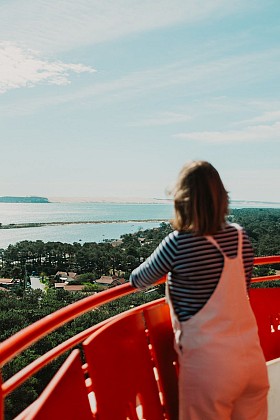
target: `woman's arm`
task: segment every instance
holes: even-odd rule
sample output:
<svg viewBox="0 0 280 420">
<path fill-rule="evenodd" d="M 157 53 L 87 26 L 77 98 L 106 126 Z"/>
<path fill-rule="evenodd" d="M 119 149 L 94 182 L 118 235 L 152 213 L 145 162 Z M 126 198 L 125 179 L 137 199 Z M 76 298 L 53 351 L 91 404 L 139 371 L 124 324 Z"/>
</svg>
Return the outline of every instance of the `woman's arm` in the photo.
<svg viewBox="0 0 280 420">
<path fill-rule="evenodd" d="M 142 289 L 144 289 L 150 285 L 158 280 L 166 274 L 172 269 L 174 256 L 176 251 L 176 241 L 175 237 L 174 232 L 165 238 L 150 256 L 140 266 L 133 270 L 130 276 L 130 282 L 132 286 Z"/>
</svg>

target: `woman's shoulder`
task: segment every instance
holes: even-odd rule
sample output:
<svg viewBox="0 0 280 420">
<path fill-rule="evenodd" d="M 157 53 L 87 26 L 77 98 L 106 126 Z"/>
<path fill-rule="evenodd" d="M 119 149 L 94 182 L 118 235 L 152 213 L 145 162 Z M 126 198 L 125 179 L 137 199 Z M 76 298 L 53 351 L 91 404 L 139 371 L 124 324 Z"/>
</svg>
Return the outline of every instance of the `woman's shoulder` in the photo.
<svg viewBox="0 0 280 420">
<path fill-rule="evenodd" d="M 217 235 L 222 234 L 226 234 L 231 232 L 235 232 L 239 230 L 243 231 L 244 230 L 242 226 L 236 223 L 226 222 L 222 228 L 217 233 Z"/>
<path fill-rule="evenodd" d="M 248 235 L 245 229 L 240 225 L 236 223 L 233 223 L 227 222 L 220 231 L 213 235 L 217 240 L 224 240 L 224 241 L 232 239 L 233 240 L 237 240 L 238 236 L 238 231 L 242 231 L 243 241 L 250 242 Z"/>
<path fill-rule="evenodd" d="M 232 228 L 239 230 L 243 230 L 243 227 L 237 223 L 233 222 L 227 222 L 226 225 L 229 228 L 234 229 Z"/>
<path fill-rule="evenodd" d="M 180 232 L 177 230 L 173 230 L 175 231 L 170 232 L 164 239 L 165 242 L 177 242 Z"/>
<path fill-rule="evenodd" d="M 171 234 L 174 238 L 178 239 L 179 238 L 190 238 L 194 236 L 190 231 L 186 231 L 182 230 L 183 231 L 174 230 Z"/>
<path fill-rule="evenodd" d="M 185 245 L 190 244 L 188 245 L 193 245 L 197 243 L 203 242 L 205 241 L 205 237 L 201 235 L 197 235 L 194 233 L 190 231 L 185 231 L 183 230 L 181 231 L 176 230 L 173 232 L 173 236 L 174 240 L 179 244 L 177 245 Z"/>
<path fill-rule="evenodd" d="M 192 234 L 190 232 L 174 230 L 165 237 L 164 242 L 169 243 L 173 243 L 177 245 L 179 243 L 183 240 L 187 240 L 192 237 Z"/>
<path fill-rule="evenodd" d="M 231 223 L 227 222 L 225 226 L 225 232 L 236 232 L 241 231 L 243 235 L 243 237 L 247 237 L 248 236 L 246 231 L 245 228 L 237 223 Z"/>
<path fill-rule="evenodd" d="M 223 242 L 232 241 L 237 241 L 238 237 L 238 232 L 241 228 L 238 224 L 238 228 L 235 224 L 229 223 L 228 222 L 224 224 L 224 225 L 219 231 L 212 235 L 219 243 Z"/>
</svg>

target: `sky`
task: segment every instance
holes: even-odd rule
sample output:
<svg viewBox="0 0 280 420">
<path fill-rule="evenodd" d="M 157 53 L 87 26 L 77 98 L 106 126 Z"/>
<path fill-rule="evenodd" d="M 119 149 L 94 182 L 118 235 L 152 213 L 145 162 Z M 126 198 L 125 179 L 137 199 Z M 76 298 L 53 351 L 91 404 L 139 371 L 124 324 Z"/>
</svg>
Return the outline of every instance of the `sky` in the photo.
<svg viewBox="0 0 280 420">
<path fill-rule="evenodd" d="M 52 198 L 143 200 L 166 198 L 176 180 L 177 175 L 184 163 L 194 160 L 208 160 L 217 168 L 232 200 L 265 201 L 280 202 L 280 80 L 280 5 L 279 0 L 56 0 L 1 0 L 0 5 L 0 135 L 1 143 L 0 196 L 24 196 L 37 195 Z"/>
</svg>

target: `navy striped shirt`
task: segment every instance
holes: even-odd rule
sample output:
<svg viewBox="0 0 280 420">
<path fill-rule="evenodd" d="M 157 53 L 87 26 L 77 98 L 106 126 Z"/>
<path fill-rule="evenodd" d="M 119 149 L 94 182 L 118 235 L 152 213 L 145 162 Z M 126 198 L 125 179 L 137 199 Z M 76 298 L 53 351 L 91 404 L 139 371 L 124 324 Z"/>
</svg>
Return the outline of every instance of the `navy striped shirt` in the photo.
<svg viewBox="0 0 280 420">
<path fill-rule="evenodd" d="M 147 260 L 132 272 L 130 279 L 132 286 L 142 289 L 144 289 L 168 273 L 168 284 L 169 292 L 173 307 L 179 321 L 184 321 L 188 319 L 198 312 L 206 303 L 214 291 L 219 281 L 223 269 L 224 261 L 223 256 L 217 248 L 203 236 L 196 236 L 190 232 L 184 232 L 174 231 L 165 238 Z M 236 228 L 227 223 L 225 227 L 213 236 L 218 243 L 223 252 L 230 258 L 234 258 L 237 254 L 238 238 L 238 232 Z M 250 283 L 253 265 L 253 252 L 251 243 L 245 231 L 243 229 L 243 247 L 242 251 L 244 271 L 248 290 Z"/>
</svg>

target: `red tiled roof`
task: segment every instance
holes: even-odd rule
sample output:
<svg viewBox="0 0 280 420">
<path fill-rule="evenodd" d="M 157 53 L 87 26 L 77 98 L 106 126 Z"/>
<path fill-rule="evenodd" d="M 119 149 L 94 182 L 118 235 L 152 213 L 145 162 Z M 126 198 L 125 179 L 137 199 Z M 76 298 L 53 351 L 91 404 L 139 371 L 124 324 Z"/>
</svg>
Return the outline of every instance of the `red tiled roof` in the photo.
<svg viewBox="0 0 280 420">
<path fill-rule="evenodd" d="M 94 281 L 99 284 L 105 284 L 109 285 L 114 284 L 122 284 L 126 281 L 125 280 L 124 278 L 119 278 L 116 276 L 100 276 L 102 277 Z"/>
<path fill-rule="evenodd" d="M 66 285 L 64 288 L 64 290 L 71 291 L 81 291 L 83 290 L 85 286 L 83 285 Z"/>
<path fill-rule="evenodd" d="M 63 288 L 68 284 L 64 282 L 63 282 L 61 283 L 55 283 L 55 288 Z"/>
<path fill-rule="evenodd" d="M 13 279 L 7 278 L 0 278 L 0 283 L 2 283 L 9 284 L 13 282 Z"/>
<path fill-rule="evenodd" d="M 98 279 L 94 281 L 97 283 L 106 284 L 112 284 L 116 278 L 115 278 L 111 276 L 102 276 Z"/>
</svg>

